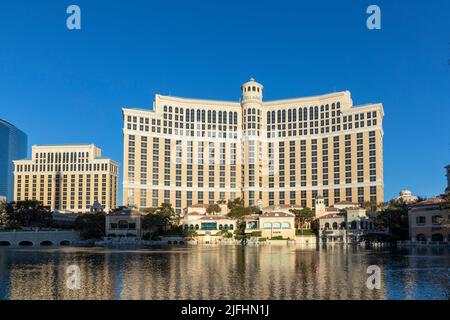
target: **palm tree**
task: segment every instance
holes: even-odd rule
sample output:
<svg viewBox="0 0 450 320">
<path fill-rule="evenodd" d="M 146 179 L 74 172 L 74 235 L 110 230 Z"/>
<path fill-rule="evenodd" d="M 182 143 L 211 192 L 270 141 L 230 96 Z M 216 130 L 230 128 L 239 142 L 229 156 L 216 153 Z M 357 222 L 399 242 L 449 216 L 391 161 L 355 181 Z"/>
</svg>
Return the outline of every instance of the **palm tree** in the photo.
<svg viewBox="0 0 450 320">
<path fill-rule="evenodd" d="M 216 204 L 208 206 L 206 210 L 207 213 L 210 214 L 220 213 L 221 211 L 221 207 L 216 202 Z"/>
<path fill-rule="evenodd" d="M 305 208 L 298 210 L 299 209 L 294 209 L 288 210 L 295 215 L 297 221 L 297 225 L 300 224 L 301 231 L 302 237 L 303 235 L 303 227 L 305 223 L 310 222 L 314 219 L 314 215 L 312 210 L 309 208 Z"/>
</svg>

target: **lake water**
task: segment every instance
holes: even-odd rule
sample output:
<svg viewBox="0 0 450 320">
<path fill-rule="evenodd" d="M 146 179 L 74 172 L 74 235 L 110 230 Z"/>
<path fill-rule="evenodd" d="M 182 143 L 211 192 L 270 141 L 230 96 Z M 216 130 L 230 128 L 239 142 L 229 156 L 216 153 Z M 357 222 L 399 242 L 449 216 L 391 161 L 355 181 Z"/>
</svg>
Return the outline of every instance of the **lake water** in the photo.
<svg viewBox="0 0 450 320">
<path fill-rule="evenodd" d="M 449 284 L 450 250 L 446 248 L 365 249 L 339 246 L 317 249 L 309 249 L 296 246 L 263 246 L 259 247 L 223 246 L 193 246 L 189 247 L 177 247 L 121 250 L 96 248 L 12 249 L 0 249 L 0 299 L 157 299 L 299 299 L 449 299 Z M 381 268 L 381 288 L 373 290 L 367 288 L 367 268 L 372 264 Z M 72 265 L 79 266 L 81 273 L 79 290 L 70 290 L 67 286 L 66 268 Z"/>
</svg>

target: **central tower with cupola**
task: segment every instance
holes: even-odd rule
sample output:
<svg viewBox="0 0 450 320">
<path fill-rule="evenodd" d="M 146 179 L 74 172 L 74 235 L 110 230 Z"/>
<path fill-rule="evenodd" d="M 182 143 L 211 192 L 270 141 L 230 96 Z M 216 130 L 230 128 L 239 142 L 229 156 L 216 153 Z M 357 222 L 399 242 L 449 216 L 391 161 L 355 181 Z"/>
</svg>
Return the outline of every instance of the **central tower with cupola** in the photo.
<svg viewBox="0 0 450 320">
<path fill-rule="evenodd" d="M 263 177 L 262 173 L 263 165 L 263 151 L 261 139 L 262 135 L 263 95 L 263 86 L 252 78 L 248 82 L 244 83 L 241 88 L 242 92 L 241 102 L 243 119 L 242 126 L 242 140 L 244 163 L 245 180 L 243 182 L 243 195 L 246 203 L 252 206 L 256 206 L 259 200 L 262 199 L 261 189 L 263 184 Z"/>
</svg>

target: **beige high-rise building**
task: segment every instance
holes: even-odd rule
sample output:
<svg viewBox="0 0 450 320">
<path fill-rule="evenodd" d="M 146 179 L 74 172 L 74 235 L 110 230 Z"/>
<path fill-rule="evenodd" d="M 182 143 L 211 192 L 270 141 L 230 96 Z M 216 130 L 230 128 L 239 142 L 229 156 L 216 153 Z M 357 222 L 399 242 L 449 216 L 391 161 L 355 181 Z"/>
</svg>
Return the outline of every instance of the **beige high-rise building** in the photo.
<svg viewBox="0 0 450 320">
<path fill-rule="evenodd" d="M 110 211 L 118 206 L 118 186 L 119 164 L 113 160 L 101 157 L 101 150 L 94 145 L 56 145 L 32 146 L 32 160 L 20 160 L 14 161 L 14 201 L 31 200 L 39 201 L 53 210 L 68 211 L 76 213 L 84 213 L 90 211 L 90 207 L 96 202 L 100 203 L 106 212 Z"/>
<path fill-rule="evenodd" d="M 264 206 L 282 204 L 296 204 L 305 207 L 313 207 L 315 197 L 322 196 L 327 206 L 343 200 L 359 203 L 383 201 L 383 136 L 382 121 L 384 114 L 382 104 L 371 104 L 355 107 L 348 91 L 310 97 L 264 102 L 263 97 L 263 86 L 251 79 L 241 87 L 242 97 L 239 102 L 189 99 L 157 95 L 152 110 L 123 108 L 124 130 L 124 160 L 123 203 L 141 208 L 158 206 L 163 202 L 169 202 L 179 211 L 195 203 L 209 203 L 241 197 L 247 206 Z"/>
</svg>

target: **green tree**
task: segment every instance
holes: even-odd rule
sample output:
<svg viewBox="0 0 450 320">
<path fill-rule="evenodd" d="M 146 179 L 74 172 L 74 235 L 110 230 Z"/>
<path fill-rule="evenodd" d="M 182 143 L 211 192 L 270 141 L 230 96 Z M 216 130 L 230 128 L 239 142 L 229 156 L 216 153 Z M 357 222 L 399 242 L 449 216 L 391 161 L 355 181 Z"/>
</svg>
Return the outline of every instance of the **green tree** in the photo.
<svg viewBox="0 0 450 320">
<path fill-rule="evenodd" d="M 10 229 L 14 228 L 29 227 L 51 227 L 53 221 L 52 214 L 49 208 L 44 206 L 38 201 L 31 200 L 29 201 L 23 201 L 8 203 L 4 209 L 5 212 L 3 216 L 4 223 L 6 227 Z"/>
<path fill-rule="evenodd" d="M 106 217 L 105 213 L 101 212 L 102 213 L 97 213 L 93 214 L 89 213 L 84 214 L 78 217 L 75 222 L 75 229 L 80 231 L 80 234 L 83 239 L 100 239 L 105 236 L 105 229 Z"/>
<path fill-rule="evenodd" d="M 2 201 L 0 201 L 0 225 L 4 225 L 5 221 L 6 207 L 6 202 Z"/>
<path fill-rule="evenodd" d="M 141 211 L 147 214 L 143 217 L 142 226 L 143 230 L 147 231 L 150 235 L 151 238 L 163 232 L 172 231 L 177 234 L 179 230 L 180 215 L 176 213 L 171 204 L 166 203 L 162 203 L 160 207 L 156 208 L 146 208 Z"/>
<path fill-rule="evenodd" d="M 165 229 L 170 228 L 173 224 L 178 225 L 179 225 L 180 219 L 180 215 L 175 212 L 177 211 L 175 211 L 170 203 L 162 203 L 160 207 L 158 207 L 155 213 L 161 215 L 164 223 L 164 227 Z"/>
<path fill-rule="evenodd" d="M 211 205 L 207 207 L 206 211 L 208 214 L 219 213 L 221 212 L 221 208 L 218 203 Z"/>
<path fill-rule="evenodd" d="M 240 198 L 237 198 L 233 200 L 229 200 L 227 204 L 228 208 L 229 209 L 231 210 L 235 208 L 243 208 L 244 206 L 244 200 Z"/>
<path fill-rule="evenodd" d="M 390 233 L 390 237 L 392 241 L 402 240 L 406 240 L 409 238 L 408 223 L 408 217 L 409 205 L 403 201 L 399 200 L 393 200 L 383 204 L 383 208 L 374 219 L 374 227 L 381 230 L 388 229 Z M 419 198 L 419 201 L 423 201 L 423 198 Z"/>
<path fill-rule="evenodd" d="M 303 234 L 303 228 L 304 224 L 308 222 L 312 222 L 314 219 L 314 215 L 313 211 L 309 208 L 304 208 L 300 209 L 294 209 L 288 210 L 295 215 L 297 223 L 297 227 L 300 226 L 301 232 L 302 236 Z"/>
</svg>

